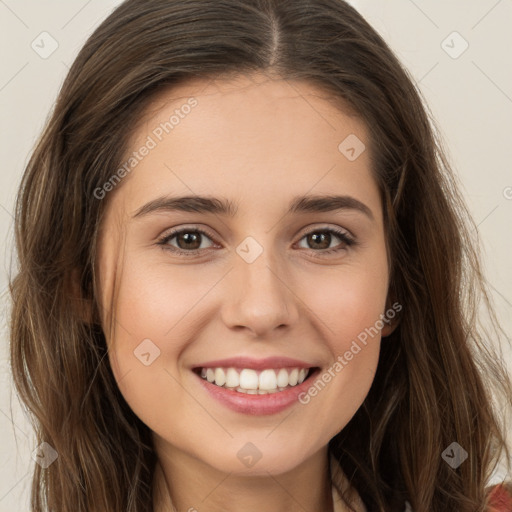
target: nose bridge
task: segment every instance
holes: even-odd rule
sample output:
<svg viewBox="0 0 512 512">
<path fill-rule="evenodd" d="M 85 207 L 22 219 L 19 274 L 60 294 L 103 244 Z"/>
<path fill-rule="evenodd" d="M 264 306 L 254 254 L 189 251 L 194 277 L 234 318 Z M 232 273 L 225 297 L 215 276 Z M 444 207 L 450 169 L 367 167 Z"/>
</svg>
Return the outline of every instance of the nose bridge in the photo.
<svg viewBox="0 0 512 512">
<path fill-rule="evenodd" d="M 247 237 L 236 249 L 238 257 L 236 261 L 237 270 L 239 274 L 241 282 L 244 286 L 246 292 L 254 292 L 259 293 L 259 291 L 267 293 L 271 292 L 274 296 L 274 292 L 281 293 L 276 289 L 282 287 L 282 282 L 277 278 L 279 263 L 275 253 L 276 249 L 271 248 L 268 241 L 264 246 L 251 237 Z"/>
</svg>

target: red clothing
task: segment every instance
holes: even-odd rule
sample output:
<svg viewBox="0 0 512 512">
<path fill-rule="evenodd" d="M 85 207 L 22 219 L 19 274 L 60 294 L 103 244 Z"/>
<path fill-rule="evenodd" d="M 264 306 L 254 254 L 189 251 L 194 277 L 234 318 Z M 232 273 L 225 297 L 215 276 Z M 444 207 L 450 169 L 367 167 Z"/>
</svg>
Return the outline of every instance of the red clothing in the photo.
<svg viewBox="0 0 512 512">
<path fill-rule="evenodd" d="M 496 485 L 492 486 L 490 490 L 489 503 L 490 508 L 489 508 L 488 512 L 512 512 L 512 486 L 507 487 L 501 483 Z"/>
</svg>

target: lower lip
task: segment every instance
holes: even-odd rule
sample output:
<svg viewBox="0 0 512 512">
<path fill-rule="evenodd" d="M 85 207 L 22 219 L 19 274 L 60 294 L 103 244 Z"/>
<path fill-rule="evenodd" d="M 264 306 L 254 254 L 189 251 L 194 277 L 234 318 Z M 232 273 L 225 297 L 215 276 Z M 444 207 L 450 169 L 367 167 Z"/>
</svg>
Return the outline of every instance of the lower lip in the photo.
<svg viewBox="0 0 512 512">
<path fill-rule="evenodd" d="M 276 414 L 290 407 L 297 402 L 300 394 L 306 392 L 310 386 L 311 378 L 318 373 L 319 369 L 315 369 L 303 383 L 283 391 L 270 394 L 259 395 L 250 394 L 239 392 L 215 385 L 202 378 L 194 372 L 194 375 L 199 379 L 201 384 L 208 393 L 215 399 L 230 409 L 240 413 L 251 415 L 267 415 Z"/>
</svg>

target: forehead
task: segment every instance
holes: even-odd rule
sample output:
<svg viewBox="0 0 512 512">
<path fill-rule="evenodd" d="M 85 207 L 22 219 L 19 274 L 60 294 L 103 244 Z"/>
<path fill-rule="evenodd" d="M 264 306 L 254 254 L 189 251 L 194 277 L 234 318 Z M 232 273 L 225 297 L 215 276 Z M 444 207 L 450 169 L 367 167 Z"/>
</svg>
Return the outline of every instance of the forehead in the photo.
<svg viewBox="0 0 512 512">
<path fill-rule="evenodd" d="M 378 200 L 376 188 L 370 169 L 369 143 L 366 126 L 350 109 L 343 109 L 341 100 L 308 82 L 287 80 L 256 73 L 247 75 L 190 80 L 160 93 L 154 98 L 133 130 L 125 160 L 145 146 L 152 147 L 137 161 L 125 184 L 140 199 L 149 197 L 158 188 L 159 193 L 216 194 L 230 190 L 235 196 L 250 198 L 261 204 L 262 199 L 285 194 L 294 195 L 304 194 L 311 190 L 316 193 L 330 193 L 337 187 L 343 193 L 357 195 L 372 195 Z M 344 151 L 348 139 L 360 154 L 356 159 L 349 159 Z"/>
<path fill-rule="evenodd" d="M 195 110 L 195 117 L 199 117 L 198 112 L 207 112 L 210 116 L 215 115 L 217 123 L 228 116 L 231 123 L 242 120 L 245 125 L 249 116 L 258 128 L 264 127 L 270 131 L 271 125 L 286 118 L 292 121 L 303 115 L 305 121 L 309 121 L 312 128 L 322 124 L 334 131 L 340 130 L 340 120 L 348 128 L 352 128 L 362 134 L 366 131 L 364 124 L 355 111 L 343 98 L 310 81 L 303 80 L 297 81 L 259 72 L 246 74 L 229 74 L 207 78 L 190 79 L 157 94 L 150 103 L 141 119 L 134 128 L 134 134 L 145 132 L 163 119 L 168 119 L 165 114 L 181 107 L 193 96 L 200 104 L 200 108 Z M 291 136 L 302 131 L 303 126 L 295 125 L 294 130 L 282 136 Z"/>
</svg>

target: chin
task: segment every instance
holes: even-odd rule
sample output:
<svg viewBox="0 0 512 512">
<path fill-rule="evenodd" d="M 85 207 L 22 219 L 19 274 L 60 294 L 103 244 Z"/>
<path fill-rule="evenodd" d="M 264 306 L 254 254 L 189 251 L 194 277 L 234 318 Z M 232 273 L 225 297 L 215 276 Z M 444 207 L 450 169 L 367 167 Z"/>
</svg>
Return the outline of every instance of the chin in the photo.
<svg viewBox="0 0 512 512">
<path fill-rule="evenodd" d="M 223 450 L 222 453 L 210 453 L 208 459 L 204 461 L 217 470 L 226 473 L 239 476 L 258 476 L 279 475 L 291 471 L 306 461 L 315 451 L 306 449 L 303 443 L 299 449 L 292 446 L 283 447 L 281 443 L 281 445 L 269 443 L 268 439 L 259 443 L 255 439 L 255 442 L 245 441 L 242 444 L 236 441 L 236 448 Z"/>
</svg>

